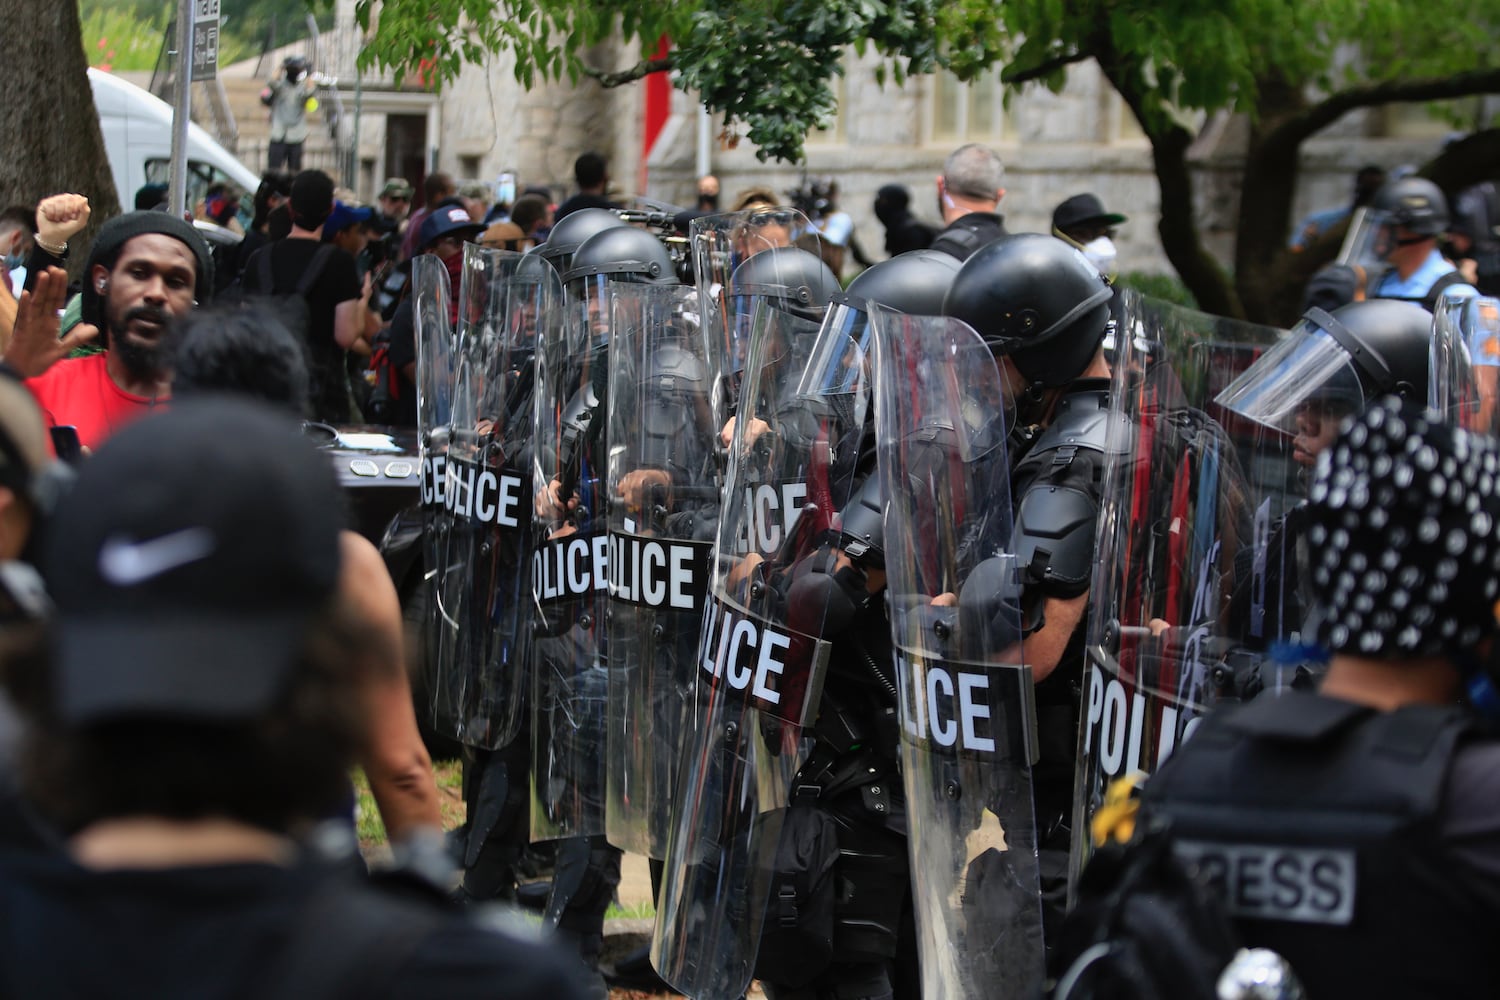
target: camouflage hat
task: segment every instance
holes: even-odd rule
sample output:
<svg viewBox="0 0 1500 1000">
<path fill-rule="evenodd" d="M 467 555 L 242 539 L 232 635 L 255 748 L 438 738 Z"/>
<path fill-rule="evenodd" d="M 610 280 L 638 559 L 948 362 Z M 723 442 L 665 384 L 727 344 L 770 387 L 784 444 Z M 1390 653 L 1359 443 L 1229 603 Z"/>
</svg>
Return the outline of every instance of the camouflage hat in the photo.
<svg viewBox="0 0 1500 1000">
<path fill-rule="evenodd" d="M 389 177 L 385 182 L 378 197 L 395 197 L 410 200 L 414 192 L 413 186 L 402 177 Z"/>
</svg>

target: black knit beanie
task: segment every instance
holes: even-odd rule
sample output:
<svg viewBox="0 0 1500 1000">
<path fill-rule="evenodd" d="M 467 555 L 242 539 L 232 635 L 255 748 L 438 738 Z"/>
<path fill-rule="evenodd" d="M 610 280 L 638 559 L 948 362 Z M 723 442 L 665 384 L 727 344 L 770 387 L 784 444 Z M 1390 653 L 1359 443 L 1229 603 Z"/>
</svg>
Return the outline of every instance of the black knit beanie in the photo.
<svg viewBox="0 0 1500 1000">
<path fill-rule="evenodd" d="M 214 287 L 212 259 L 208 245 L 191 224 L 167 212 L 153 211 L 133 211 L 111 219 L 102 226 L 94 240 L 84 275 L 81 297 L 81 311 L 82 321 L 99 327 L 102 343 L 106 337 L 102 298 L 93 277 L 94 266 L 101 265 L 112 271 L 125 243 L 137 236 L 151 234 L 167 235 L 184 243 L 193 254 L 197 263 L 195 297 L 199 304 L 206 304 L 212 297 Z"/>
</svg>

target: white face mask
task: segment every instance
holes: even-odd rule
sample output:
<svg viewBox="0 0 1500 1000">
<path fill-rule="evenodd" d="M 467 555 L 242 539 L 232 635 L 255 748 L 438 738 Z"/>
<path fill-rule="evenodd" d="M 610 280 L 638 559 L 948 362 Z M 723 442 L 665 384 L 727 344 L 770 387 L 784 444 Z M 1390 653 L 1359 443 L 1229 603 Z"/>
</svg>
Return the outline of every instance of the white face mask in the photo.
<svg viewBox="0 0 1500 1000">
<path fill-rule="evenodd" d="M 1085 245 L 1082 252 L 1088 259 L 1102 274 L 1113 275 L 1117 254 L 1115 246 L 1107 236 L 1101 236 Z"/>
</svg>

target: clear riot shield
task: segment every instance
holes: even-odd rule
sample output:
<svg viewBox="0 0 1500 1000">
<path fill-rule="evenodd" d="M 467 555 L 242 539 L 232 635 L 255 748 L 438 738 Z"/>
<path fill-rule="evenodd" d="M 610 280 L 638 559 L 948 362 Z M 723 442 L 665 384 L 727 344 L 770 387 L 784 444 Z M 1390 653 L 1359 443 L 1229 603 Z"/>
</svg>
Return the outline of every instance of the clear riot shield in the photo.
<svg viewBox="0 0 1500 1000">
<path fill-rule="evenodd" d="M 614 286 L 609 366 L 607 461 L 609 604 L 606 647 L 609 670 L 606 821 L 610 844 L 660 860 L 666 856 L 678 752 L 688 734 L 690 697 L 697 677 L 695 659 L 705 603 L 711 549 L 719 511 L 719 480 L 715 450 L 717 434 L 709 403 L 713 371 L 705 358 L 695 310 L 696 293 L 691 287 L 623 284 Z"/>
<path fill-rule="evenodd" d="M 949 318 L 911 317 L 875 306 L 869 311 L 876 352 L 875 410 L 882 493 L 888 500 L 885 517 L 886 571 L 902 722 L 901 761 L 906 797 L 923 996 L 960 999 L 1032 996 L 1040 985 L 1044 965 L 1038 859 L 1031 779 L 1037 748 L 1033 678 L 1021 655 L 1020 585 L 1013 541 L 1002 379 L 991 351 L 968 325 Z"/>
<path fill-rule="evenodd" d="M 608 381 L 609 285 L 602 280 L 590 285 L 586 301 L 566 292 L 558 323 L 548 323 L 538 347 L 535 400 L 536 427 L 532 480 L 534 513 L 532 678 L 532 776 L 531 835 L 534 842 L 605 834 L 605 713 L 608 687 L 604 648 L 608 600 L 606 438 Z"/>
<path fill-rule="evenodd" d="M 435 685 L 435 716 L 450 723 L 445 733 L 468 745 L 490 750 L 508 744 L 520 730 L 530 619 L 532 477 L 531 458 L 536 320 L 556 308 L 562 285 L 542 261 L 469 243 L 464 249 L 456 375 L 446 469 L 447 561 L 440 580 L 441 606 L 453 624 L 440 634 Z"/>
<path fill-rule="evenodd" d="M 809 220 L 795 209 L 778 208 L 753 210 L 696 218 L 689 225 L 689 242 L 706 353 L 716 377 L 709 397 L 716 422 L 722 427 L 735 412 L 748 349 L 754 302 L 753 296 L 734 295 L 732 277 L 737 268 L 756 253 L 777 247 L 802 246 L 818 238 Z"/>
<path fill-rule="evenodd" d="M 1352 366 L 1325 350 L 1326 332 L 1303 326 L 1294 333 L 1211 316 L 1126 293 L 1111 391 L 1110 430 L 1091 590 L 1071 858 L 1075 877 L 1090 853 L 1090 823 L 1110 781 L 1132 771 L 1152 772 L 1216 703 L 1313 683 L 1319 666 L 1303 659 L 1300 647 L 1306 611 L 1299 571 L 1304 543 L 1299 510 L 1317 453 L 1330 441 L 1341 414 L 1361 401 Z"/>
<path fill-rule="evenodd" d="M 797 398 L 796 391 L 807 350 L 793 351 L 790 336 L 812 340 L 818 323 L 799 331 L 790 314 L 757 313 L 740 396 L 715 547 L 709 599 L 695 659 L 698 668 L 693 728 L 686 741 L 652 947 L 652 964 L 669 983 L 687 995 L 708 1000 L 737 1000 L 751 981 L 780 834 L 793 783 L 811 742 L 804 734 L 818 705 L 830 649 L 822 630 L 829 611 L 824 591 L 812 579 L 831 564 L 837 516 L 854 491 L 854 448 L 838 448 L 837 429 L 819 416 L 819 403 Z"/>
<path fill-rule="evenodd" d="M 455 324 L 450 309 L 452 296 L 449 275 L 438 258 L 423 254 L 412 261 L 411 289 L 417 372 L 416 379 L 419 443 L 421 459 L 420 500 L 422 513 L 424 576 L 422 584 L 427 609 L 419 641 L 435 729 L 441 732 L 452 731 L 452 723 L 438 706 L 445 702 L 437 686 L 437 667 L 443 636 L 455 626 L 453 620 L 444 613 L 439 591 L 447 553 L 447 519 L 443 499 L 453 393 L 455 389 Z"/>
<path fill-rule="evenodd" d="M 1493 297 L 1477 297 L 1444 293 L 1435 309 L 1429 372 L 1429 402 L 1433 411 L 1466 430 L 1500 438 L 1500 301 Z"/>
</svg>

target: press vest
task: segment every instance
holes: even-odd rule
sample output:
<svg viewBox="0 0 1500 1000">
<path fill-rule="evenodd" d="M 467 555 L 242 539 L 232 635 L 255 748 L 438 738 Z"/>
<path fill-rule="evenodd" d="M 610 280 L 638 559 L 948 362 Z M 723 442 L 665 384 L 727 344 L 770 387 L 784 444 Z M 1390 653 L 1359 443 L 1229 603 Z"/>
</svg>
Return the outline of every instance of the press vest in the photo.
<svg viewBox="0 0 1500 1000">
<path fill-rule="evenodd" d="M 1220 891 L 1247 946 L 1269 947 L 1290 960 L 1311 997 L 1449 996 L 1493 995 L 1496 984 L 1489 914 L 1466 888 L 1464 871 L 1441 849 L 1439 822 L 1450 766 L 1471 724 L 1460 708 L 1420 705 L 1386 713 L 1318 695 L 1295 693 L 1220 710 L 1147 782 L 1145 813 L 1169 818 L 1176 851 Z"/>
</svg>

